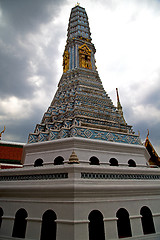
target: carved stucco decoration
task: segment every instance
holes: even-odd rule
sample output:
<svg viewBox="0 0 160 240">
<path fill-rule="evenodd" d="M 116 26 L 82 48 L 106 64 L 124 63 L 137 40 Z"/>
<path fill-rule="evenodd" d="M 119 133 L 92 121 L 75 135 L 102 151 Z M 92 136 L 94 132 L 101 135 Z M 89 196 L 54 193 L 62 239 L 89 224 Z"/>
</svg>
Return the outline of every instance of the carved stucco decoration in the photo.
<svg viewBox="0 0 160 240">
<path fill-rule="evenodd" d="M 63 71 L 64 73 L 68 71 L 69 69 L 69 52 L 68 51 L 64 51 L 63 58 Z"/>
<path fill-rule="evenodd" d="M 85 44 L 83 44 L 83 45 L 79 47 L 79 66 L 83 68 L 92 69 L 91 58 L 91 51 L 87 45 Z"/>
</svg>

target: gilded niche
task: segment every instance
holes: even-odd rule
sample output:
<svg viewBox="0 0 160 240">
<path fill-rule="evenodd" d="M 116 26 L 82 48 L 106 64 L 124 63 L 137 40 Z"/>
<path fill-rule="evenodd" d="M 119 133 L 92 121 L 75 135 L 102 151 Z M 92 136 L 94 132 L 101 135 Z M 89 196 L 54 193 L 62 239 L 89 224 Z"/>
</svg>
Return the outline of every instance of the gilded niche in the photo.
<svg viewBox="0 0 160 240">
<path fill-rule="evenodd" d="M 87 45 L 85 44 L 83 44 L 83 45 L 79 47 L 79 66 L 83 68 L 92 69 L 91 58 L 91 51 Z"/>
<path fill-rule="evenodd" d="M 64 51 L 63 58 L 63 71 L 64 73 L 68 71 L 69 69 L 69 52 L 68 51 Z"/>
</svg>

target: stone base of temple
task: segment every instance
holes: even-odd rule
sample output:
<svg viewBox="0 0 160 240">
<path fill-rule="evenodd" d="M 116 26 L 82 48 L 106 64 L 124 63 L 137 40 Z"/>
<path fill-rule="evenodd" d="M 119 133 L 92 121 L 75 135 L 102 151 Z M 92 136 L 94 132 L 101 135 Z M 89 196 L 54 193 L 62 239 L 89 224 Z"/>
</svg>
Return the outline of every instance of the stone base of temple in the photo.
<svg viewBox="0 0 160 240">
<path fill-rule="evenodd" d="M 150 157 L 147 151 L 143 145 L 130 144 L 122 143 L 118 143 L 110 141 L 87 139 L 79 137 L 71 137 L 69 138 L 60 139 L 52 141 L 42 142 L 31 144 L 25 145 L 22 160 L 22 162 L 25 162 L 25 167 L 33 166 L 36 160 L 40 158 L 43 160 L 43 165 L 54 164 L 54 159 L 59 156 L 63 157 L 65 163 L 67 163 L 73 150 L 76 153 L 80 163 L 87 164 L 87 166 L 90 162 L 90 157 L 94 157 L 98 158 L 100 165 L 110 165 L 110 159 L 116 159 L 119 165 L 124 166 L 128 166 L 128 162 L 131 158 L 137 166 L 146 166 Z"/>
<path fill-rule="evenodd" d="M 160 209 L 159 205 L 160 199 L 160 173 L 158 168 L 152 168 L 146 165 L 148 155 L 145 148 L 139 145 L 133 145 L 74 138 L 56 140 L 53 142 L 29 144 L 25 146 L 24 154 L 25 164 L 23 169 L 6 170 L 2 170 L 0 179 L 3 183 L 0 187 L 1 198 L 0 205 L 3 210 L 1 225 L 0 239 L 12 239 L 13 230 L 16 237 L 15 221 L 17 221 L 17 217 L 16 213 L 20 210 L 26 213 L 25 224 L 26 222 L 25 239 L 29 240 L 48 239 L 46 238 L 41 238 L 42 230 L 47 225 L 43 224 L 47 212 L 53 213 L 53 218 L 54 226 L 52 230 L 56 236 L 55 240 L 89 240 L 89 234 L 96 229 L 92 224 L 94 215 L 98 214 L 102 228 L 97 225 L 97 234 L 106 239 L 118 239 L 121 234 L 121 226 L 117 224 L 121 220 L 127 221 L 118 213 L 123 212 L 126 214 L 130 228 L 130 232 L 124 232 L 128 236 L 132 236 L 132 239 L 160 239 Z M 145 216 L 145 212 L 149 211 L 151 223 L 145 231 L 145 222 L 141 222 Z M 136 165 L 128 166 L 128 159 L 135 161 Z M 111 159 L 117 160 L 119 165 L 112 165 Z M 15 237 L 13 239 L 20 239 Z"/>
</svg>

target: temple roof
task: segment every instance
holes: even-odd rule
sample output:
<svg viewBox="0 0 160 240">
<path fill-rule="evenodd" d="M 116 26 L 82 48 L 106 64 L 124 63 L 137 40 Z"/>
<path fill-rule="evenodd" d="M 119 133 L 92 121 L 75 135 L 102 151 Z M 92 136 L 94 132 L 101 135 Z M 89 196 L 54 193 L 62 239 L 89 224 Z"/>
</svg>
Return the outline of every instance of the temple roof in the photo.
<svg viewBox="0 0 160 240">
<path fill-rule="evenodd" d="M 88 17 L 86 12 L 84 8 L 83 8 L 78 5 L 76 7 L 72 8 L 70 16 L 68 28 L 68 32 L 67 36 L 68 36 L 67 40 L 74 38 L 77 38 L 82 37 L 91 40 L 91 35 L 89 26 Z"/>
<path fill-rule="evenodd" d="M 4 163 L 6 167 L 6 164 L 21 164 L 21 161 L 23 149 L 24 143 L 8 142 L 4 141 L 0 141 L 0 164 Z M 4 169 L 4 166 L 3 167 Z"/>
<path fill-rule="evenodd" d="M 124 119 L 122 109 L 119 102 L 118 109 L 114 106 L 110 98 L 104 89 L 96 68 L 94 55 L 96 50 L 91 40 L 88 19 L 85 9 L 77 5 L 76 7 L 72 8 L 68 28 L 68 37 L 63 56 L 63 73 L 59 83 L 57 91 L 48 109 L 44 115 L 40 124 L 37 124 L 34 133 L 30 134 L 28 142 L 30 143 L 55 140 L 55 139 L 71 137 L 78 137 L 109 141 L 133 144 L 141 144 L 139 136 L 135 135 L 131 126 L 128 125 Z"/>
<path fill-rule="evenodd" d="M 160 158 L 157 153 L 150 141 L 148 137 L 149 134 L 148 134 L 145 141 L 145 146 L 150 156 L 149 163 L 151 165 L 155 165 L 160 166 Z"/>
</svg>

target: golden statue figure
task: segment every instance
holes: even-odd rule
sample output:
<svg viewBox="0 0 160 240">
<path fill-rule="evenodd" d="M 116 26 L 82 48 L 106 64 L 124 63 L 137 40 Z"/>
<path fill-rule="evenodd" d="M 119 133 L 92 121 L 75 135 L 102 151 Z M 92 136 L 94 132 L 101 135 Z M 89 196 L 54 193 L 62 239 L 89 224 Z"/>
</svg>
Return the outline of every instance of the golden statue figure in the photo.
<svg viewBox="0 0 160 240">
<path fill-rule="evenodd" d="M 63 71 L 64 73 L 68 71 L 69 69 L 69 52 L 68 51 L 64 51 L 63 58 Z"/>
<path fill-rule="evenodd" d="M 83 45 L 79 47 L 79 66 L 83 68 L 92 69 L 91 58 L 91 51 L 87 45 L 85 44 L 83 44 Z"/>
<path fill-rule="evenodd" d="M 2 133 L 4 133 L 6 128 L 5 129 L 5 125 L 4 128 L 0 133 L 0 141 L 1 139 Z"/>
</svg>

